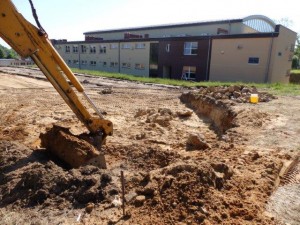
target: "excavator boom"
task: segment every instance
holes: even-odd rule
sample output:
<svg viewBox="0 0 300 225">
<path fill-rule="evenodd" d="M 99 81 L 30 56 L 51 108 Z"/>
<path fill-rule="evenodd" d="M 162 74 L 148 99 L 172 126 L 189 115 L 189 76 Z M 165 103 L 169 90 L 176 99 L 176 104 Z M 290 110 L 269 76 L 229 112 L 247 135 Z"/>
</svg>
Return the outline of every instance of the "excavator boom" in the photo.
<svg viewBox="0 0 300 225">
<path fill-rule="evenodd" d="M 87 96 L 83 87 L 63 60 L 52 45 L 45 31 L 41 27 L 37 28 L 25 19 L 17 10 L 11 0 L 0 0 L 0 37 L 6 41 L 19 55 L 25 58 L 31 57 L 32 59 L 45 75 L 50 82 L 79 119 L 87 128 L 96 141 L 95 146 L 99 147 L 105 140 L 108 135 L 112 135 L 113 131 L 113 126 L 111 121 L 105 120 L 99 111 L 88 96 Z M 77 93 L 81 93 L 86 98 L 90 105 L 90 107 L 94 109 L 97 116 L 92 116 L 80 99 Z M 98 165 L 101 167 L 106 167 L 104 166 Z"/>
</svg>

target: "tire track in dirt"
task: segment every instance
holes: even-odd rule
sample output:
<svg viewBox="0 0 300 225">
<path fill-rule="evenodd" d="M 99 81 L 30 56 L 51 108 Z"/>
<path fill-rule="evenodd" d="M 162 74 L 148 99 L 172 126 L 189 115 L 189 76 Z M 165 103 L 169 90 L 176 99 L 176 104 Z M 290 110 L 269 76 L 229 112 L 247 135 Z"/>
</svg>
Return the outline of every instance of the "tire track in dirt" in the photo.
<svg viewBox="0 0 300 225">
<path fill-rule="evenodd" d="M 296 225 L 300 224 L 300 213 L 299 215 L 300 209 L 300 157 L 299 155 L 288 170 L 280 180 L 280 184 L 278 188 L 274 192 L 270 198 L 267 206 L 267 210 L 271 213 L 281 222 L 292 225 Z"/>
</svg>

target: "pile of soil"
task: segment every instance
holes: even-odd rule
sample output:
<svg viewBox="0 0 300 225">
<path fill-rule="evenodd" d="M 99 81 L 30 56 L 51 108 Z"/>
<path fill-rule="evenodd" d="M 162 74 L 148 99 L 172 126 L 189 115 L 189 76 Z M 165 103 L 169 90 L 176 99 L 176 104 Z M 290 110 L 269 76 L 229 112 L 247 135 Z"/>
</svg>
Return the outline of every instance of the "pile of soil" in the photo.
<svg viewBox="0 0 300 225">
<path fill-rule="evenodd" d="M 187 220 L 202 223 L 209 213 L 205 207 L 205 199 L 208 195 L 209 189 L 221 190 L 223 187 L 226 180 L 230 179 L 233 173 L 231 169 L 226 165 L 222 163 L 214 164 L 203 163 L 198 165 L 193 162 L 188 163 L 183 161 L 180 161 L 155 171 L 151 171 L 144 179 L 140 188 L 136 190 L 137 194 L 146 196 L 147 201 L 145 204 L 148 209 L 152 208 L 153 212 L 162 213 L 165 215 L 165 222 L 185 221 Z"/>
<path fill-rule="evenodd" d="M 264 203 L 272 192 L 276 178 L 282 165 L 280 160 L 271 160 L 265 155 L 255 152 L 243 153 L 244 149 L 236 147 L 232 144 L 223 143 L 217 148 L 207 150 L 194 157 L 182 157 L 165 152 L 163 155 L 160 150 L 152 150 L 152 154 L 145 149 L 141 151 L 138 146 L 132 146 L 120 151 L 118 147 L 109 150 L 115 154 L 128 159 L 128 164 L 123 165 L 124 168 L 134 168 L 134 173 L 130 174 L 126 173 L 126 187 L 128 191 L 126 195 L 127 203 L 127 209 L 131 216 L 130 222 L 141 223 L 147 221 L 156 224 L 171 224 L 175 223 L 192 224 L 275 224 L 272 218 L 268 218 L 263 214 L 264 208 Z M 157 215 L 165 215 L 158 218 Z"/>
<path fill-rule="evenodd" d="M 231 86 L 218 86 L 204 87 L 200 87 L 197 91 L 198 94 L 204 96 L 209 96 L 217 100 L 230 100 L 237 103 L 248 103 L 250 98 L 251 94 L 258 94 L 259 99 L 259 102 L 268 102 L 274 99 L 276 99 L 276 97 L 271 94 L 264 92 L 259 92 L 256 87 L 252 87 L 241 85 L 233 85 Z"/>
<path fill-rule="evenodd" d="M 0 191 L 1 207 L 12 204 L 24 207 L 30 207 L 43 204 L 45 206 L 58 205 L 61 209 L 70 205 L 77 207 L 84 205 L 90 202 L 97 203 L 109 198 L 118 192 L 112 181 L 111 175 L 93 166 L 87 166 L 76 169 L 67 170 L 55 163 L 45 150 L 39 150 L 33 151 L 18 143 L 2 141 L 0 144 L 0 168 L 1 172 L 0 177 Z"/>
</svg>

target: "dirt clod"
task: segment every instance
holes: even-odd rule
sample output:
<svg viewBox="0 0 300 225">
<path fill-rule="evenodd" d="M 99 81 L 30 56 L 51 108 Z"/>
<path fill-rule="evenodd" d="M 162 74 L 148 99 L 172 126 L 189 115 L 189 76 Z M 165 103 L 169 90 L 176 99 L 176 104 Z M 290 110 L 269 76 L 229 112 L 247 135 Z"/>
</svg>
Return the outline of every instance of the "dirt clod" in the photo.
<svg viewBox="0 0 300 225">
<path fill-rule="evenodd" d="M 88 203 L 85 209 L 87 213 L 91 213 L 93 210 L 95 206 L 94 203 Z"/>
<path fill-rule="evenodd" d="M 199 150 L 209 149 L 212 147 L 205 141 L 205 137 L 203 135 L 199 134 L 190 134 L 187 141 L 187 150 L 194 150 L 198 149 Z"/>
<path fill-rule="evenodd" d="M 146 199 L 147 198 L 143 195 L 138 195 L 140 196 L 136 196 L 135 201 L 134 203 L 136 207 L 142 206 L 144 203 Z"/>
<path fill-rule="evenodd" d="M 91 159 L 95 158 L 101 154 L 95 148 L 95 147 L 86 141 L 78 137 L 79 136 L 72 135 L 69 129 L 54 125 L 53 127 L 43 134 L 40 135 L 41 141 L 41 146 L 45 148 L 53 154 L 58 157 L 63 161 L 69 164 L 70 167 L 78 168 L 79 166 L 87 164 Z"/>
</svg>

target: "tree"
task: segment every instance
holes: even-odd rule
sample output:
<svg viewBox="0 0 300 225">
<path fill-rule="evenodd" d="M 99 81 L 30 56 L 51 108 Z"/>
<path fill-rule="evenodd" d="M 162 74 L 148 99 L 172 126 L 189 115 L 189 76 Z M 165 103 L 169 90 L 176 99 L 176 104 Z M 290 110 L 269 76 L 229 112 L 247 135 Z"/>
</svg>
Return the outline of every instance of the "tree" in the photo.
<svg viewBox="0 0 300 225">
<path fill-rule="evenodd" d="M 294 55 L 298 56 L 299 59 L 300 57 L 300 35 L 298 34 L 297 36 L 295 48 L 294 53 Z"/>
<path fill-rule="evenodd" d="M 278 20 L 274 20 L 276 24 L 280 24 L 284 26 L 289 28 L 292 27 L 293 23 L 294 24 L 293 20 L 291 20 L 287 17 L 283 17 L 285 18 L 282 18 Z"/>
<path fill-rule="evenodd" d="M 299 67 L 299 57 L 296 55 L 294 55 L 292 59 L 292 69 L 298 69 Z"/>
<path fill-rule="evenodd" d="M 10 59 L 14 58 L 12 53 L 13 52 L 9 51 L 6 58 L 9 59 Z"/>
<path fill-rule="evenodd" d="M 3 59 L 4 57 L 4 53 L 2 49 L 0 47 L 0 59 Z"/>
</svg>

